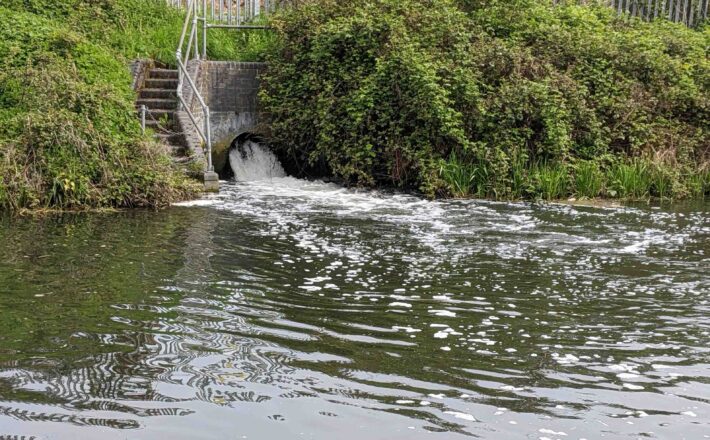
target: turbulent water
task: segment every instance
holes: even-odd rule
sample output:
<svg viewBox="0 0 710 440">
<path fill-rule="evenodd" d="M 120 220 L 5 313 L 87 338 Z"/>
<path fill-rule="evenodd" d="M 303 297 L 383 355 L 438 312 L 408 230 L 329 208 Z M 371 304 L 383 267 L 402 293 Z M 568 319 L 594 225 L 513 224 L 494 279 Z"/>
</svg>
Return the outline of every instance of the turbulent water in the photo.
<svg viewBox="0 0 710 440">
<path fill-rule="evenodd" d="M 267 180 L 286 177 L 286 173 L 276 157 L 265 147 L 252 141 L 247 141 L 238 147 L 231 150 L 229 156 L 230 165 L 236 180 L 241 182 Z"/>
<path fill-rule="evenodd" d="M 701 439 L 710 437 L 710 206 L 610 208 L 495 203 L 476 201 L 427 201 L 404 195 L 363 192 L 271 174 L 266 178 L 235 173 L 243 182 L 227 183 L 218 196 L 160 212 L 68 216 L 43 220 L 4 220 L 0 232 L 0 437 L 70 438 L 273 439 L 563 439 Z"/>
</svg>

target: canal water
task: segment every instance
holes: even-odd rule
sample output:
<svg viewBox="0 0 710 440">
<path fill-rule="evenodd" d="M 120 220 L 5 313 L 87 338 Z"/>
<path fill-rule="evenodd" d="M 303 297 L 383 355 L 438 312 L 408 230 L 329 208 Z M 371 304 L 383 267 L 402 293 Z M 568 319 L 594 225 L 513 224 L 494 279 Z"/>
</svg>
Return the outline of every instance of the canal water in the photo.
<svg viewBox="0 0 710 440">
<path fill-rule="evenodd" d="M 473 201 L 428 201 L 406 195 L 348 190 L 331 184 L 277 176 L 265 180 L 226 183 L 220 195 L 164 210 L 0 220 L 0 438 L 71 439 L 468 439 L 710 439 L 710 205 L 595 207 Z"/>
</svg>

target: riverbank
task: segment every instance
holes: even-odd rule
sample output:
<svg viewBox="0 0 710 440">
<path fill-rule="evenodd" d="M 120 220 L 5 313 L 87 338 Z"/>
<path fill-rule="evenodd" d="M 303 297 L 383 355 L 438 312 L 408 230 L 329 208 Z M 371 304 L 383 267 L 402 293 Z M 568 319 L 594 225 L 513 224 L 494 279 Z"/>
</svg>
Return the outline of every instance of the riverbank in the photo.
<svg viewBox="0 0 710 440">
<path fill-rule="evenodd" d="M 279 49 L 271 54 L 261 99 L 270 118 L 270 141 L 289 171 L 299 176 L 332 176 L 352 185 L 368 187 L 392 186 L 436 197 L 474 197 L 504 199 L 616 198 L 621 199 L 674 198 L 702 198 L 710 192 L 710 104 L 708 51 L 710 35 L 707 25 L 693 29 L 663 21 L 649 23 L 617 16 L 610 8 L 567 5 L 555 7 L 543 0 L 518 0 L 503 2 L 441 1 L 433 8 L 428 2 L 381 0 L 355 6 L 328 0 L 312 1 L 276 16 L 271 23 L 281 39 Z"/>
</svg>

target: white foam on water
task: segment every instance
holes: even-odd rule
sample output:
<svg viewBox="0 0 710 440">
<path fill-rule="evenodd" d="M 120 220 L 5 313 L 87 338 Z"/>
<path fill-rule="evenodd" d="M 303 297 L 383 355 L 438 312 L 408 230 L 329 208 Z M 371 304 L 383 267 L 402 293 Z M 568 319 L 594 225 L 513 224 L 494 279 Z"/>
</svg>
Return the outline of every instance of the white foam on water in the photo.
<svg viewBox="0 0 710 440">
<path fill-rule="evenodd" d="M 443 413 L 453 415 L 454 417 L 458 419 L 462 419 L 468 421 L 476 421 L 475 417 L 471 414 L 454 411 L 446 411 Z"/>
<path fill-rule="evenodd" d="M 220 204 L 219 200 L 213 199 L 196 199 L 198 200 L 193 200 L 181 202 L 174 203 L 173 206 L 182 207 L 205 207 L 216 206 Z"/>
</svg>

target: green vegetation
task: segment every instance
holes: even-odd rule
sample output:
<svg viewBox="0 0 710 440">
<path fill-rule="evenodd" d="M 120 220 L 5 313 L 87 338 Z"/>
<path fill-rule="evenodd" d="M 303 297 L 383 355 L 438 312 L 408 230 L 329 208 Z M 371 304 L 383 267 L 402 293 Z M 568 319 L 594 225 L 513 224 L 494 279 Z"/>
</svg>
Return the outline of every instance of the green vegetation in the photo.
<svg viewBox="0 0 710 440">
<path fill-rule="evenodd" d="M 609 197 L 631 198 L 704 196 L 710 192 L 710 60 L 710 26 L 693 29 L 661 20 L 651 23 L 617 15 L 603 6 L 552 5 L 548 0 L 377 0 L 356 3 L 333 0 L 307 0 L 273 18 L 272 24 L 279 36 L 260 98 L 269 116 L 272 145 L 289 167 L 307 175 L 335 175 L 349 184 L 367 186 L 383 185 L 418 190 L 430 196 L 514 198 Z"/>
<path fill-rule="evenodd" d="M 546 200 L 551 200 L 558 199 L 564 196 L 567 192 L 568 173 L 567 168 L 563 163 L 545 164 L 533 166 L 534 187 L 538 189 L 540 197 Z"/>
<path fill-rule="evenodd" d="M 131 78 L 127 68 L 129 58 L 140 56 L 162 58 L 171 23 L 178 23 L 179 15 L 170 12 L 160 1 L 148 2 L 114 0 L 102 2 L 63 0 L 51 1 L 9 0 L 0 9 L 0 209 L 158 206 L 188 195 L 191 191 L 191 185 L 172 165 L 168 156 L 149 136 L 142 135 L 135 113 Z M 154 29 L 145 33 L 142 38 L 126 44 L 140 34 L 140 29 Z M 140 11 L 135 9 L 141 3 L 146 14 L 138 21 Z M 155 27 L 166 16 L 168 25 Z"/>
</svg>

